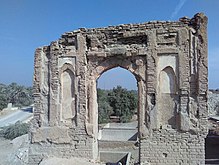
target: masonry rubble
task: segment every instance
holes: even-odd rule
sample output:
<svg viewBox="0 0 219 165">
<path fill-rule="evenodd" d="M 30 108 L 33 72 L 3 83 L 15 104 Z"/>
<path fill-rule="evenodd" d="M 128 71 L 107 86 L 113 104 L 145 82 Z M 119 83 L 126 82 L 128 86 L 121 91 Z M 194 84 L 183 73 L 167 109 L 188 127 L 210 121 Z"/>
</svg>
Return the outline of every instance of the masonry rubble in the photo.
<svg viewBox="0 0 219 165">
<path fill-rule="evenodd" d="M 37 48 L 35 54 L 34 88 L 35 110 L 31 126 L 29 156 L 29 164 L 33 165 L 37 164 L 47 157 L 57 157 L 66 158 L 79 157 L 99 160 L 98 139 L 98 111 L 96 82 L 103 72 L 116 67 L 121 67 L 129 71 L 135 76 L 138 86 L 138 122 L 139 154 L 135 163 L 152 165 L 159 164 L 205 164 L 205 158 L 204 139 L 208 133 L 207 120 L 208 113 L 207 108 L 208 73 L 207 50 L 207 17 L 202 13 L 198 13 L 191 19 L 185 17 L 176 22 L 164 21 L 157 21 L 135 24 L 129 24 L 89 29 L 83 28 L 63 34 L 60 39 L 54 41 L 48 46 Z"/>
</svg>

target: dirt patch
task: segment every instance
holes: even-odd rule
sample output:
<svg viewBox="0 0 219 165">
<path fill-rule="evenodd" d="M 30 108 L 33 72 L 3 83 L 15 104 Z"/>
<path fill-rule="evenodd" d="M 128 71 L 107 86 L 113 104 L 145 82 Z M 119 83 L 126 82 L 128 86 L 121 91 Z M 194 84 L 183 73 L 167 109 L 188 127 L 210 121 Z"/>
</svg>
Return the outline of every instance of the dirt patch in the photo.
<svg viewBox="0 0 219 165">
<path fill-rule="evenodd" d="M 16 138 L 11 141 L 4 138 L 0 137 L 0 165 L 23 165 L 27 164 L 28 158 L 28 136 L 27 134 Z"/>
<path fill-rule="evenodd" d="M 68 159 L 64 158 L 57 158 L 53 157 L 55 158 L 48 158 L 44 160 L 39 164 L 42 165 L 100 165 L 102 164 L 91 162 L 90 163 L 87 159 L 81 158 L 72 158 Z"/>
<path fill-rule="evenodd" d="M 14 110 L 2 109 L 4 110 L 0 111 L 0 119 L 9 115 L 19 110 Z"/>
<path fill-rule="evenodd" d="M 5 139 L 1 137 L 0 140 L 0 164 L 3 165 L 8 165 L 10 164 L 11 154 L 13 151 L 13 144 L 10 143 L 10 140 Z"/>
</svg>

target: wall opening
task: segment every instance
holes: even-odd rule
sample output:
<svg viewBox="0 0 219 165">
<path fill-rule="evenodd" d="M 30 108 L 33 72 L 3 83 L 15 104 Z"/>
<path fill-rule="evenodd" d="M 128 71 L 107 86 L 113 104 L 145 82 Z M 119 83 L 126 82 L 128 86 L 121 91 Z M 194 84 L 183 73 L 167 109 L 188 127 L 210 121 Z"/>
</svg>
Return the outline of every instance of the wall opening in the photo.
<svg viewBox="0 0 219 165">
<path fill-rule="evenodd" d="M 69 69 L 65 69 L 61 75 L 61 91 L 62 89 L 61 98 L 61 121 L 67 124 L 70 124 L 72 120 L 75 116 L 75 99 L 74 92 L 75 94 L 74 83 L 74 76 L 73 72 Z"/>
<path fill-rule="evenodd" d="M 177 81 L 176 83 L 176 77 L 173 69 L 171 68 L 173 67 L 167 67 L 163 69 L 160 73 L 160 93 L 172 94 L 176 94 L 177 89 L 176 88 Z"/>
<path fill-rule="evenodd" d="M 159 106 L 160 122 L 160 128 L 174 128 L 174 129 L 178 128 L 179 123 L 178 125 L 177 117 L 178 109 L 177 105 L 178 101 L 177 88 L 177 80 L 176 75 L 172 67 L 168 66 L 166 67 L 160 71 L 159 78 L 159 99 L 161 104 L 160 105 L 162 106 Z"/>
<path fill-rule="evenodd" d="M 132 156 L 131 157 L 134 162 L 138 162 L 139 156 L 139 147 L 135 144 L 138 144 L 138 94 L 137 83 L 136 79 L 132 73 L 127 70 L 120 67 L 118 67 L 109 70 L 102 74 L 97 82 L 97 90 L 98 112 L 98 145 L 100 157 L 100 161 L 106 162 L 108 159 L 104 160 L 106 156 L 106 152 L 114 153 L 121 152 L 126 154 L 130 152 Z M 111 163 L 116 163 L 115 161 Z"/>
</svg>

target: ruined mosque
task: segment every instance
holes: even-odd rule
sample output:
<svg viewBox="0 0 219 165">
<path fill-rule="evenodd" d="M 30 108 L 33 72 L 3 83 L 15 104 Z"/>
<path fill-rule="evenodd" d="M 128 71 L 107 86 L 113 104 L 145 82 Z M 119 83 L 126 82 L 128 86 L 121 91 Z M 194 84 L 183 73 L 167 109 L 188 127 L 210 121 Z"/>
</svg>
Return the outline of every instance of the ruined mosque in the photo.
<svg viewBox="0 0 219 165">
<path fill-rule="evenodd" d="M 28 153 L 30 165 L 37 165 L 45 158 L 52 157 L 69 158 L 73 157 L 84 158 L 99 162 L 111 155 L 121 160 L 125 159 L 130 161 L 122 164 L 138 165 L 165 165 L 205 165 L 205 151 L 204 140 L 208 132 L 207 119 L 208 114 L 207 105 L 208 78 L 207 25 L 207 17 L 202 13 L 198 13 L 192 18 L 183 17 L 176 21 L 153 21 L 136 24 L 125 24 L 100 28 L 81 28 L 77 30 L 64 33 L 57 41 L 53 41 L 50 45 L 37 48 L 35 53 L 34 72 L 34 94 L 35 108 L 29 136 L 30 144 Z M 99 138 L 100 131 L 98 127 L 97 80 L 103 73 L 116 67 L 120 67 L 130 72 L 136 79 L 138 90 L 137 131 L 136 139 L 124 141 L 120 140 L 104 141 Z M 105 145 L 106 152 L 104 151 L 101 145 Z"/>
</svg>

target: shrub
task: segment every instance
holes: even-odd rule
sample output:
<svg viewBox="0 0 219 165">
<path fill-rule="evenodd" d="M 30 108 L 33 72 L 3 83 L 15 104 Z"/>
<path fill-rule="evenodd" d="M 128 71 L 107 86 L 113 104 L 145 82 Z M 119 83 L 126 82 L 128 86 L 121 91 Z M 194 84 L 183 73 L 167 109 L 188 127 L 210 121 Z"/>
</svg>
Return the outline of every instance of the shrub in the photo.
<svg viewBox="0 0 219 165">
<path fill-rule="evenodd" d="M 0 133 L 4 138 L 12 140 L 13 139 L 20 136 L 28 133 L 29 128 L 29 124 L 20 122 L 20 121 L 16 122 L 15 124 L 4 127 L 3 128 Z"/>
<path fill-rule="evenodd" d="M 5 85 L 0 83 L 0 110 L 6 108 L 8 103 L 12 103 L 14 107 L 15 106 L 20 107 L 27 106 L 31 105 L 33 103 L 33 99 L 32 92 L 33 94 L 32 87 L 26 87 L 21 85 L 15 84 L 17 83 L 12 83 L 9 85 Z"/>
</svg>

